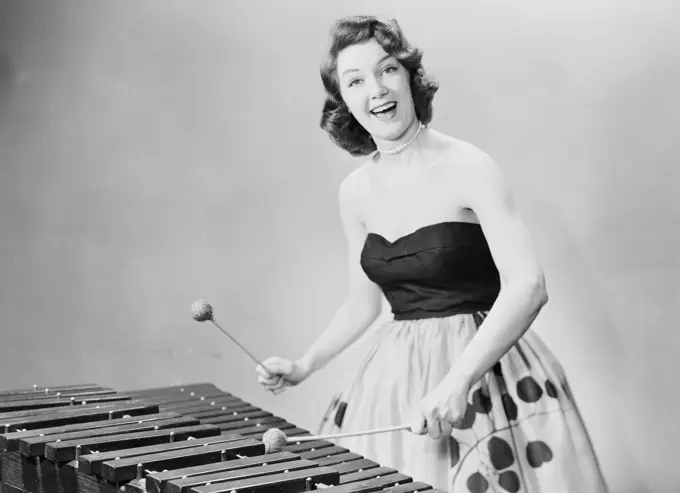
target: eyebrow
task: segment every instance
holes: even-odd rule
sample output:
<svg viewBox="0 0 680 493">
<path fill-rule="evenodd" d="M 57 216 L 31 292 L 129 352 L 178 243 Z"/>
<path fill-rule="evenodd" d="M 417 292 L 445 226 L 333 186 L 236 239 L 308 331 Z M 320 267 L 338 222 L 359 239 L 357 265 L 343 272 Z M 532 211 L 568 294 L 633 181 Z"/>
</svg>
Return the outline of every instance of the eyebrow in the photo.
<svg viewBox="0 0 680 493">
<path fill-rule="evenodd" d="M 394 55 L 388 54 L 384 56 L 375 64 L 378 65 L 382 63 L 389 58 L 390 58 Z M 356 72 L 359 70 L 355 68 L 351 68 L 343 71 L 341 75 L 343 76 L 348 73 L 352 72 Z"/>
</svg>

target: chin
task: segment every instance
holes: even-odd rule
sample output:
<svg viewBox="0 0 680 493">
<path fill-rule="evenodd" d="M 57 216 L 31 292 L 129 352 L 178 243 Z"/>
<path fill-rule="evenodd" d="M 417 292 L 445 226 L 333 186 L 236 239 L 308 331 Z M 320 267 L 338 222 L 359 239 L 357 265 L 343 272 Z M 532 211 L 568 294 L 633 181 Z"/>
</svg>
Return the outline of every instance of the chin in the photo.
<svg viewBox="0 0 680 493">
<path fill-rule="evenodd" d="M 375 137 L 384 140 L 399 140 L 410 127 L 410 123 L 403 120 L 398 120 L 396 121 L 391 121 L 385 122 L 375 121 L 371 122 L 373 131 L 370 133 Z"/>
<path fill-rule="evenodd" d="M 409 125 L 403 125 L 387 130 L 383 130 L 376 133 L 377 137 L 383 140 L 390 141 L 396 141 L 402 139 L 409 128 Z"/>
</svg>

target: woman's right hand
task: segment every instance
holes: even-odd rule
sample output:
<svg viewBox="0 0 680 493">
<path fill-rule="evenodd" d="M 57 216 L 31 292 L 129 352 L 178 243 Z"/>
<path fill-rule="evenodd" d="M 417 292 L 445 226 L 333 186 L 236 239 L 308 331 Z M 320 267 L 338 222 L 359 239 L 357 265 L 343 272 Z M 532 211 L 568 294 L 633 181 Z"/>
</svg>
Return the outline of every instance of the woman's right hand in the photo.
<svg viewBox="0 0 680 493">
<path fill-rule="evenodd" d="M 301 361 L 293 361 L 278 357 L 270 357 L 255 368 L 258 375 L 258 382 L 266 389 L 278 393 L 282 391 L 287 387 L 297 385 L 306 379 L 311 372 Z"/>
</svg>

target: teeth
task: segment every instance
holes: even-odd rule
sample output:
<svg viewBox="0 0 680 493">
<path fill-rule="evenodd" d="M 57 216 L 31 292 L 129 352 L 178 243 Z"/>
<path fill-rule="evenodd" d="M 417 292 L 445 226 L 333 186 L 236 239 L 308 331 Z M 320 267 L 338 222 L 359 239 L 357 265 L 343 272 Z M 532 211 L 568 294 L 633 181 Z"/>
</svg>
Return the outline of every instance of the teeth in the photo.
<svg viewBox="0 0 680 493">
<path fill-rule="evenodd" d="M 388 103 L 372 110 L 372 113 L 376 113 L 383 112 L 389 110 L 390 110 L 396 106 L 396 103 Z"/>
</svg>

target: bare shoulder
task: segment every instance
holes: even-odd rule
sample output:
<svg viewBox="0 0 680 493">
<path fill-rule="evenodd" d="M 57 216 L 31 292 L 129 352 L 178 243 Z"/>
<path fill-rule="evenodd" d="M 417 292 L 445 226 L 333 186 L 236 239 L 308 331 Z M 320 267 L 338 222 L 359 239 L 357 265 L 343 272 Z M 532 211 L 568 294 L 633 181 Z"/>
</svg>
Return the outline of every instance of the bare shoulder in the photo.
<svg viewBox="0 0 680 493">
<path fill-rule="evenodd" d="M 446 158 L 443 160 L 452 171 L 468 173 L 488 173 L 501 172 L 493 157 L 487 152 L 475 145 L 467 141 L 438 132 L 434 132 L 433 139 L 438 152 Z"/>
<path fill-rule="evenodd" d="M 496 160 L 488 153 L 470 142 L 441 133 L 437 133 L 434 137 L 439 154 L 444 157 L 441 161 L 449 182 L 456 185 L 456 189 L 470 196 L 478 196 L 483 191 L 505 194 L 507 192 L 503 172 Z"/>
</svg>

